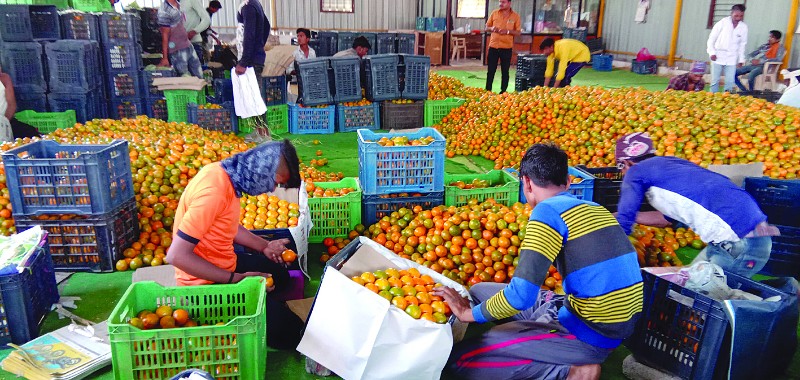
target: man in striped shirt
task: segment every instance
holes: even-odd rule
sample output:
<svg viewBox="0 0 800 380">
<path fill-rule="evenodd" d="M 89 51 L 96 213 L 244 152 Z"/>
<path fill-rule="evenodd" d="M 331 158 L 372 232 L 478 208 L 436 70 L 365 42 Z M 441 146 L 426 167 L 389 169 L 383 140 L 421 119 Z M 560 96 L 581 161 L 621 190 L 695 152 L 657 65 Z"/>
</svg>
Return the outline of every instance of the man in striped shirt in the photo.
<svg viewBox="0 0 800 380">
<path fill-rule="evenodd" d="M 456 344 L 447 367 L 460 378 L 547 379 L 599 379 L 600 365 L 623 340 L 632 334 L 643 304 L 642 279 L 634 248 L 612 214 L 596 203 L 580 200 L 568 193 L 567 154 L 552 144 L 536 144 L 527 151 L 522 161 L 520 171 L 526 198 L 533 208 L 521 248 L 519 264 L 509 285 L 479 282 L 469 290 L 477 305 L 473 306 L 452 289 L 441 287 L 434 292 L 446 300 L 459 320 L 466 322 L 508 322 L 492 328 L 479 338 Z M 565 305 L 558 309 L 558 322 L 542 323 L 532 320 L 533 309 L 551 264 L 555 265 L 564 277 Z"/>
</svg>

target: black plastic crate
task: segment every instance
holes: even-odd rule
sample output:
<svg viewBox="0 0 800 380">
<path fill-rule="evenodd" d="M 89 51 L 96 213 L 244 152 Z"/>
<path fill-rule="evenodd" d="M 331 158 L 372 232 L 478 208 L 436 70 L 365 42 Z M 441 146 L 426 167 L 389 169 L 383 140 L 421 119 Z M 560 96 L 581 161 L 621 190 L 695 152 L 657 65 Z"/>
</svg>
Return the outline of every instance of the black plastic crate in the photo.
<svg viewBox="0 0 800 380">
<path fill-rule="evenodd" d="M 379 101 L 398 99 L 400 96 L 398 73 L 399 55 L 375 55 L 366 57 L 362 62 L 366 76 L 366 83 L 364 84 L 367 99 L 374 102 Z"/>
<path fill-rule="evenodd" d="M 316 56 L 319 57 L 328 57 L 333 55 L 338 52 L 338 33 L 334 31 L 319 31 L 316 38 L 317 42 L 317 47 L 315 48 Z"/>
<path fill-rule="evenodd" d="M 108 97 L 111 99 L 122 97 L 134 97 L 141 98 L 143 94 L 142 92 L 139 71 L 127 70 L 107 74 L 107 89 Z"/>
<path fill-rule="evenodd" d="M 800 279 L 800 228 L 787 226 L 777 225 L 781 235 L 772 237 L 772 247 L 770 259 L 760 273 L 772 276 L 788 276 Z"/>
<path fill-rule="evenodd" d="M 28 5 L 0 5 L 0 41 L 11 42 L 28 42 L 33 41 L 31 22 Z"/>
<path fill-rule="evenodd" d="M 117 42 L 113 44 L 104 43 L 102 47 L 102 54 L 107 72 L 116 72 L 124 70 L 140 70 L 142 65 L 141 51 L 141 47 L 137 44 L 133 42 Z"/>
<path fill-rule="evenodd" d="M 269 77 L 261 77 L 262 84 L 261 88 L 262 94 L 262 98 L 267 106 L 286 104 L 287 102 L 287 93 L 286 95 L 287 88 L 286 77 L 282 75 Z M 231 99 L 232 97 L 232 83 L 231 86 Z"/>
<path fill-rule="evenodd" d="M 619 200 L 623 176 L 620 170 L 615 167 L 589 168 L 583 165 L 578 165 L 576 168 L 594 177 L 594 188 L 592 201 L 604 207 L 613 213 L 617 211 L 617 207 Z M 640 211 L 652 211 L 654 210 L 645 199 L 640 207 Z"/>
<path fill-rule="evenodd" d="M 99 17 L 97 15 L 89 13 L 69 12 L 60 15 L 60 22 L 63 38 L 66 39 L 91 40 L 100 41 Z"/>
<path fill-rule="evenodd" d="M 723 303 L 659 277 L 643 269 L 644 299 L 642 312 L 633 335 L 625 341 L 625 345 L 630 349 L 637 361 L 685 379 L 713 379 L 727 371 L 727 359 L 724 355 L 730 348 L 726 332 L 729 328 L 729 324 Z M 728 286 L 732 289 L 740 289 L 764 298 L 779 296 L 785 299 L 792 296 L 766 285 L 725 271 Z M 764 337 L 771 340 L 775 337 Z"/>
<path fill-rule="evenodd" d="M 130 13 L 123 14 L 113 13 L 102 13 L 99 17 L 100 30 L 102 41 L 106 44 L 114 44 L 128 42 L 135 42 L 137 43 L 141 41 L 141 22 L 138 16 Z"/>
<path fill-rule="evenodd" d="M 424 115 L 425 101 L 420 100 L 409 103 L 394 103 L 390 101 L 385 101 L 381 103 L 381 129 L 388 130 L 412 129 L 424 127 Z"/>
<path fill-rule="evenodd" d="M 18 88 L 15 85 L 15 93 L 17 104 L 17 112 L 27 110 L 32 110 L 38 112 L 47 112 L 47 99 L 45 93 L 26 90 L 23 88 Z"/>
<path fill-rule="evenodd" d="M 736 94 L 743 96 L 749 96 L 760 99 L 763 99 L 767 101 L 775 103 L 782 97 L 782 93 L 775 91 L 741 91 Z"/>
<path fill-rule="evenodd" d="M 397 34 L 393 33 L 377 33 L 376 38 L 376 44 L 372 50 L 377 54 L 392 54 L 397 53 Z"/>
<path fill-rule="evenodd" d="M 51 93 L 47 95 L 49 108 L 51 112 L 63 112 L 69 110 L 75 110 L 77 122 L 83 123 L 97 117 L 97 102 L 106 100 L 102 96 L 98 87 L 88 92 L 70 93 Z"/>
<path fill-rule="evenodd" d="M 315 58 L 294 63 L 298 74 L 298 103 L 309 106 L 329 104 L 333 103 L 333 96 L 330 89 L 328 69 L 330 65 L 329 58 Z"/>
<path fill-rule="evenodd" d="M 399 55 L 402 62 L 400 73 L 400 83 L 401 97 L 404 99 L 423 100 L 428 98 L 428 94 L 430 70 L 430 57 L 423 55 Z"/>
<path fill-rule="evenodd" d="M 657 60 L 638 61 L 635 59 L 633 59 L 632 64 L 631 71 L 638 74 L 647 75 L 652 74 L 656 74 L 658 70 L 658 65 Z"/>
<path fill-rule="evenodd" d="M 53 263 L 45 240 L 29 260 L 30 265 L 22 272 L 0 276 L 0 348 L 9 343 L 21 345 L 39 336 L 39 323 L 50 310 L 52 304 L 58 301 L 59 297 Z"/>
<path fill-rule="evenodd" d="M 166 101 L 163 97 L 161 98 L 146 98 L 144 102 L 144 110 L 146 115 L 150 118 L 158 119 L 166 121 L 168 118 L 167 106 Z"/>
<path fill-rule="evenodd" d="M 231 102 L 220 104 L 221 108 L 205 108 L 210 105 L 199 106 L 193 103 L 187 104 L 187 122 L 191 124 L 195 124 L 204 129 L 213 131 L 217 131 L 225 133 L 237 133 L 238 120 Z"/>
<path fill-rule="evenodd" d="M 14 218 L 18 230 L 22 231 L 39 224 L 48 234 L 48 241 L 55 270 L 76 271 L 111 272 L 115 270 L 115 261 L 123 258 L 122 252 L 137 240 L 139 236 L 139 228 L 136 200 L 132 198 L 127 202 L 109 213 L 86 217 L 77 217 L 73 219 L 62 219 L 60 215 L 41 216 L 32 218 L 24 217 Z"/>
<path fill-rule="evenodd" d="M 98 61 L 96 46 L 97 42 L 82 40 L 60 40 L 45 45 L 45 54 L 48 62 L 49 82 L 50 91 L 63 93 L 84 92 L 94 89 L 98 84 L 98 78 L 96 74 L 100 66 L 96 65 Z"/>
<path fill-rule="evenodd" d="M 564 28 L 562 35 L 562 38 L 567 39 L 572 39 L 584 42 L 586 41 L 587 33 L 587 28 Z"/>
<path fill-rule="evenodd" d="M 2 69 L 11 76 L 14 86 L 39 93 L 43 93 L 47 91 L 47 82 L 45 81 L 44 68 L 42 62 L 42 45 L 37 42 L 5 42 L 2 47 Z"/>
<path fill-rule="evenodd" d="M 57 7 L 54 5 L 32 5 L 29 7 L 32 32 L 33 39 L 56 40 L 61 38 L 61 32 L 58 11 Z"/>
<path fill-rule="evenodd" d="M 397 45 L 396 52 L 399 54 L 409 54 L 413 55 L 416 54 L 415 50 L 415 46 L 416 38 L 415 34 L 409 34 L 397 33 Z"/>
<path fill-rule="evenodd" d="M 389 195 L 368 195 L 364 194 L 362 198 L 362 224 L 368 226 L 373 224 L 401 208 L 405 208 L 412 209 L 416 206 L 420 206 L 425 210 L 444 204 L 444 192 L 423 193 L 405 193 Z"/>
<path fill-rule="evenodd" d="M 222 104 L 220 103 L 229 102 L 227 101 L 234 102 L 233 95 L 232 79 L 214 79 L 213 85 L 214 91 L 214 97 L 215 103 Z"/>
<path fill-rule="evenodd" d="M 337 52 L 347 50 L 352 48 L 352 44 L 357 35 L 356 33 L 352 32 L 337 32 Z"/>
<path fill-rule="evenodd" d="M 768 221 L 774 224 L 798 227 L 800 223 L 800 180 L 788 180 L 774 179 L 767 177 L 749 177 L 744 180 L 745 190 L 752 195 L 761 209 L 767 216 Z"/>
<path fill-rule="evenodd" d="M 158 90 L 158 88 L 153 85 L 153 80 L 157 78 L 173 77 L 176 75 L 175 71 L 171 68 L 165 70 L 161 69 L 153 70 L 145 70 L 141 71 L 142 95 L 144 97 L 163 97 L 164 95 L 163 91 Z"/>
<path fill-rule="evenodd" d="M 533 76 L 534 72 L 541 72 L 542 76 L 546 68 L 546 60 L 547 56 L 539 54 L 527 54 L 523 55 L 519 55 L 517 59 L 517 76 L 529 77 Z"/>
<path fill-rule="evenodd" d="M 362 99 L 361 70 L 361 66 L 360 59 L 355 57 L 339 57 L 330 59 L 331 70 L 330 73 L 332 74 L 331 79 L 332 90 L 335 94 L 334 99 L 337 103 L 358 101 Z"/>
<path fill-rule="evenodd" d="M 114 97 L 109 102 L 108 117 L 114 119 L 126 119 L 124 118 L 132 119 L 145 114 L 141 99 L 137 97 Z"/>
</svg>

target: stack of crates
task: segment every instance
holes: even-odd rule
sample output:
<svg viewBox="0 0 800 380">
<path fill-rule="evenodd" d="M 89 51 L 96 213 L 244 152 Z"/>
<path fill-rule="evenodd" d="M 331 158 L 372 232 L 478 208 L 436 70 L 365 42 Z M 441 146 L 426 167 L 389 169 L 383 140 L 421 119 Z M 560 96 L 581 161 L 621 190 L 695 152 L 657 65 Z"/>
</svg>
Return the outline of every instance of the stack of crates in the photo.
<svg viewBox="0 0 800 380">
<path fill-rule="evenodd" d="M 146 114 L 142 101 L 147 98 L 143 92 L 142 77 L 141 38 L 141 22 L 138 15 L 129 13 L 122 14 L 112 13 L 101 13 L 99 17 L 102 55 L 104 62 L 109 108 L 109 117 L 116 119 L 131 118 Z"/>
<path fill-rule="evenodd" d="M 162 41 L 160 29 L 158 22 L 158 8 L 143 8 L 139 13 L 141 24 L 140 23 L 141 35 L 141 42 L 143 53 L 150 54 L 162 54 Z"/>
<path fill-rule="evenodd" d="M 49 85 L 48 104 L 52 112 L 62 112 L 75 109 L 77 121 L 82 123 L 92 119 L 105 116 L 105 99 L 104 95 L 102 70 L 97 70 L 101 66 L 99 52 L 99 45 L 96 41 L 86 40 L 59 40 L 45 45 L 45 52 L 49 74 Z"/>
<path fill-rule="evenodd" d="M 398 66 L 400 62 L 399 56 L 395 54 L 388 54 L 384 55 L 376 55 L 368 56 L 362 60 L 363 69 L 365 72 L 366 83 L 364 85 L 366 92 L 366 98 L 371 101 L 375 102 L 379 101 L 399 99 L 400 95 L 398 72 Z"/>
<path fill-rule="evenodd" d="M 800 278 L 800 220 L 797 216 L 800 211 L 800 180 L 783 180 L 764 177 L 747 177 L 744 182 L 745 190 L 751 194 L 767 217 L 768 222 L 777 226 L 782 234 L 772 237 L 772 250 L 770 258 L 766 266 L 762 269 L 761 273 L 773 276 L 791 276 Z"/>
<path fill-rule="evenodd" d="M 60 35 L 56 6 L 0 5 L 0 62 L 4 71 L 11 76 L 17 100 L 17 106 L 19 110 L 31 110 L 44 113 L 47 109 L 46 93 L 48 89 L 43 60 L 43 48 L 39 41 L 45 42 L 51 39 L 58 39 Z"/>
<path fill-rule="evenodd" d="M 69 42 L 56 41 L 55 44 L 77 46 L 81 44 L 89 44 L 93 50 L 90 59 L 93 65 L 88 69 L 92 72 L 87 75 L 95 78 L 95 84 L 90 90 L 62 88 L 56 89 L 51 82 L 50 87 L 50 94 L 48 98 L 52 111 L 57 112 L 67 111 L 69 105 L 80 105 L 81 100 L 86 99 L 86 108 L 92 110 L 91 114 L 87 114 L 85 120 L 80 110 L 76 110 L 79 123 L 94 118 L 107 117 L 108 113 L 105 84 L 106 80 L 102 63 L 100 44 L 102 40 L 100 31 L 99 16 L 93 13 L 71 12 L 60 13 L 60 23 L 63 39 L 68 40 L 80 40 L 80 42 L 73 41 Z M 73 75 L 76 68 L 65 68 L 63 75 Z M 52 58 L 47 55 L 48 69 L 52 63 Z M 49 77 L 53 78 L 52 70 Z M 58 109 L 53 106 L 59 104 Z M 65 45 L 58 48 L 64 49 Z M 59 56 L 65 56 L 61 52 Z"/>
<path fill-rule="evenodd" d="M 122 259 L 122 252 L 138 239 L 138 218 L 131 171 L 128 142 L 123 140 L 116 140 L 106 145 L 63 145 L 53 141 L 41 140 L 2 153 L 16 227 L 20 232 L 38 224 L 48 232 L 48 241 L 55 269 L 70 271 L 82 270 L 99 271 L 113 271 L 116 259 Z"/>
<path fill-rule="evenodd" d="M 332 88 L 336 105 L 336 127 L 339 132 L 354 132 L 359 129 L 375 129 L 380 128 L 380 111 L 379 104 L 370 102 L 362 98 L 361 71 L 361 63 L 359 58 L 353 57 L 340 57 L 330 59 L 331 68 L 330 73 Z"/>
<path fill-rule="evenodd" d="M 326 134 L 334 132 L 336 115 L 335 99 L 333 90 L 336 86 L 333 83 L 335 76 L 331 67 L 331 58 L 322 57 L 295 62 L 295 68 L 298 74 L 298 96 L 297 103 L 288 105 L 289 117 L 289 132 L 293 134 Z M 336 66 L 342 77 L 351 80 L 346 83 L 342 81 L 343 88 L 339 91 L 343 98 L 352 99 L 354 94 L 353 87 L 360 82 L 352 82 L 353 76 L 347 75 L 348 60 L 336 58 Z M 343 33 L 339 33 L 340 39 Z"/>
<path fill-rule="evenodd" d="M 362 224 L 371 225 L 401 208 L 412 209 L 415 205 L 428 209 L 444 203 L 444 160 L 445 138 L 434 128 L 422 128 L 415 132 L 376 133 L 366 129 L 358 130 L 359 166 L 359 177 L 363 191 L 362 208 Z M 422 138 L 432 138 L 432 142 L 424 145 L 411 145 L 411 142 Z M 392 140 L 396 143 L 390 147 L 380 143 L 381 138 Z"/>
<path fill-rule="evenodd" d="M 538 54 L 526 54 L 524 55 L 519 55 L 517 59 L 517 70 L 515 80 L 515 91 L 520 92 L 538 86 L 542 86 L 543 84 L 546 67 L 546 56 Z"/>
</svg>

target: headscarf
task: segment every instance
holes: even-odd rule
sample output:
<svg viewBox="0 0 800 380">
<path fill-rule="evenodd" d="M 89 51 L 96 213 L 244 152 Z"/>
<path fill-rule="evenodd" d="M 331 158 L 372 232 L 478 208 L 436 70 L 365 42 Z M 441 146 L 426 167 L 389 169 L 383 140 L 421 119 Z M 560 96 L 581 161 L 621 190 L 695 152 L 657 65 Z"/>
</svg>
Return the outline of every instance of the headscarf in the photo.
<svg viewBox="0 0 800 380">
<path fill-rule="evenodd" d="M 615 158 L 617 162 L 621 162 L 625 160 L 629 160 L 649 154 L 653 154 L 656 152 L 652 140 L 646 132 L 635 132 L 622 137 L 616 141 Z"/>
<path fill-rule="evenodd" d="M 230 178 L 237 196 L 241 198 L 242 194 L 258 195 L 274 191 L 276 186 L 275 177 L 276 172 L 282 159 L 286 160 L 290 175 L 290 179 L 287 184 L 288 187 L 299 187 L 299 165 L 296 153 L 288 140 L 263 143 L 256 147 L 221 161 L 221 165 Z"/>
</svg>

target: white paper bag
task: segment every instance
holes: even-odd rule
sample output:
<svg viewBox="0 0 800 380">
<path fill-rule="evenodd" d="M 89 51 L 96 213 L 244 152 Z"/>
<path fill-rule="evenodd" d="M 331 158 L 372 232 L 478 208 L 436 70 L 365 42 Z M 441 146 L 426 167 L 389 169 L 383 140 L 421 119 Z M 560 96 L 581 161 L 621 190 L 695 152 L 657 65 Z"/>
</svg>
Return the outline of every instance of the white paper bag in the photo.
<svg viewBox="0 0 800 380">
<path fill-rule="evenodd" d="M 466 325 L 456 320 L 453 324 L 439 324 L 424 320 L 415 320 L 380 296 L 352 281 L 350 277 L 359 273 L 392 267 L 399 269 L 418 268 L 422 274 L 432 275 L 434 280 L 457 290 L 463 295 L 468 296 L 466 288 L 425 267 L 408 260 L 403 259 L 371 240 L 362 237 L 357 240 L 363 244 L 358 251 L 346 262 L 341 271 L 331 267 L 327 267 L 303 336 L 297 350 L 345 379 L 438 379 L 448 359 L 454 340 L 454 332 L 461 337 Z"/>
<path fill-rule="evenodd" d="M 258 116 L 265 114 L 267 110 L 266 104 L 262 98 L 258 84 L 258 79 L 252 67 L 248 67 L 243 75 L 237 75 L 234 68 L 231 69 L 231 75 L 234 98 L 234 105 L 236 115 L 243 118 Z"/>
</svg>

